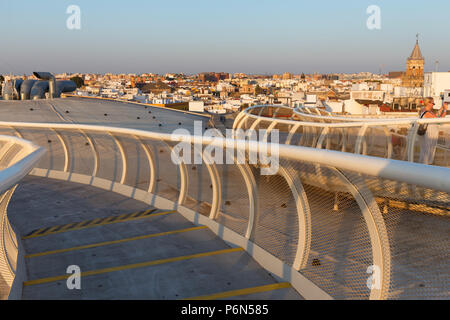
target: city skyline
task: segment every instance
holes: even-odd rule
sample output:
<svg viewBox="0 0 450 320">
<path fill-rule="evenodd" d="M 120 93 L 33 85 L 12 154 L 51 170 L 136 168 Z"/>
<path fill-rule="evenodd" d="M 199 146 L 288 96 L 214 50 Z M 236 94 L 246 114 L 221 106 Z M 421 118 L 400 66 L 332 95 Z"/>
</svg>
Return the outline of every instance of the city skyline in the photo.
<svg viewBox="0 0 450 320">
<path fill-rule="evenodd" d="M 344 73 L 401 71 L 405 69 L 405 59 L 412 51 L 415 41 L 416 33 L 420 33 L 420 43 L 426 62 L 425 71 L 436 71 L 435 61 L 439 60 L 439 71 L 450 71 L 449 45 L 445 40 L 445 32 L 450 26 L 446 15 L 448 2 L 438 0 L 431 6 L 419 1 L 401 1 L 391 3 L 384 1 L 347 1 L 341 4 L 330 1 L 318 4 L 305 1 L 248 1 L 244 3 L 230 1 L 225 4 L 198 1 L 189 4 L 181 1 L 174 1 L 169 4 L 161 1 L 142 2 L 138 1 L 99 1 L 92 3 L 85 1 L 41 1 L 37 3 L 30 1 L 24 6 L 10 1 L 3 1 L 0 5 L 0 25 L 5 31 L 3 35 L 2 54 L 0 58 L 0 73 L 30 74 L 30 70 L 46 70 L 56 73 L 138 73 L 151 72 L 160 74 L 169 73 L 194 74 L 207 71 L 240 72 L 251 74 L 310 73 Z M 81 8 L 81 30 L 70 30 L 65 26 L 68 15 L 65 8 L 74 4 Z M 369 16 L 365 10 L 371 5 L 378 5 L 381 10 L 381 30 L 369 30 L 365 24 Z"/>
</svg>

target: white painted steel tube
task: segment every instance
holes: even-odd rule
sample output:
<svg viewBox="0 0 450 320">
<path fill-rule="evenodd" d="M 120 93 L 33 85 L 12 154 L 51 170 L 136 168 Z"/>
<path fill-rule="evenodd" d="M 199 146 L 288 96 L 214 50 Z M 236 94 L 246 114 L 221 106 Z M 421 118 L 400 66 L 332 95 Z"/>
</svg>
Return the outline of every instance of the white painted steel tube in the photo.
<svg viewBox="0 0 450 320">
<path fill-rule="evenodd" d="M 328 150 L 321 150 L 305 147 L 285 145 L 278 145 L 279 153 L 280 158 L 284 158 L 293 160 L 304 161 L 330 166 L 376 177 L 399 181 L 443 191 L 450 192 L 450 168 L 432 166 L 396 160 L 380 158 Z M 145 131 L 141 130 L 90 125 L 70 124 L 27 123 L 15 122 L 0 122 L 0 126 L 10 127 L 19 126 L 22 128 L 41 128 L 75 130 L 86 130 L 106 133 L 111 132 L 118 134 L 135 135 L 147 138 L 166 141 L 182 141 L 200 144 L 212 144 L 216 146 L 225 146 L 226 139 L 215 137 L 191 136 L 188 141 L 186 136 Z M 260 147 L 265 150 L 271 150 L 271 143 L 260 143 L 253 141 L 241 141 L 242 144 L 247 146 L 247 151 L 258 152 Z M 235 139 L 232 143 L 237 147 L 234 148 L 241 149 Z"/>
</svg>

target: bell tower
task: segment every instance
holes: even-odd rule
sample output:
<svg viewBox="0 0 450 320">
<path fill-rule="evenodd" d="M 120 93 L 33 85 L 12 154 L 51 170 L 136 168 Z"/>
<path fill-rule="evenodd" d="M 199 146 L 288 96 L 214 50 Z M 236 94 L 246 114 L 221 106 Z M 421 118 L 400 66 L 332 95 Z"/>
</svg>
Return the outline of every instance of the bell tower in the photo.
<svg viewBox="0 0 450 320">
<path fill-rule="evenodd" d="M 410 56 L 407 60 L 407 67 L 406 72 L 402 78 L 402 86 L 412 88 L 423 87 L 424 83 L 424 72 L 425 60 L 422 55 L 419 45 L 419 33 L 416 36 L 416 44 Z"/>
</svg>

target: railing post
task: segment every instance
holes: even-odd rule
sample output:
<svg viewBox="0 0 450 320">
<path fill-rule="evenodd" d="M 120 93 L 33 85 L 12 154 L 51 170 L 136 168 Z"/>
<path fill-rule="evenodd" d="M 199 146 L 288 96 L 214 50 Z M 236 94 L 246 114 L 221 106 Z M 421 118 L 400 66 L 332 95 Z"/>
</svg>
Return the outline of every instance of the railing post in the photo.
<svg viewBox="0 0 450 320">
<path fill-rule="evenodd" d="M 363 144 L 368 125 L 366 124 L 362 126 L 359 131 L 358 134 L 355 145 L 355 154 L 361 154 L 363 150 L 362 149 Z"/>
<path fill-rule="evenodd" d="M 154 192 L 154 190 L 156 182 L 156 176 L 157 170 L 153 151 L 143 142 L 141 138 L 140 138 L 136 136 L 135 137 L 139 142 L 145 153 L 146 154 L 149 165 L 149 171 L 150 169 L 149 176 L 149 184 L 147 192 L 152 193 Z"/>
<path fill-rule="evenodd" d="M 55 133 L 62 145 L 64 152 L 65 161 L 64 166 L 63 172 L 69 172 L 70 166 L 70 156 L 68 147 L 66 142 L 64 138 L 57 130 L 53 129 L 51 130 Z"/>
<path fill-rule="evenodd" d="M 381 287 L 372 287 L 370 293 L 370 299 L 386 299 L 389 290 L 391 266 L 391 255 L 388 235 L 384 220 L 384 219 L 374 198 L 371 192 L 364 183 L 353 181 L 353 179 L 336 168 L 330 168 L 344 184 L 348 187 L 348 191 L 352 194 L 361 210 L 365 222 L 368 230 L 371 243 L 373 266 L 376 266 L 380 268 L 380 278 Z"/>
<path fill-rule="evenodd" d="M 91 137 L 82 130 L 79 130 L 86 139 L 87 140 L 93 154 L 94 158 L 94 167 L 92 173 L 92 177 L 96 177 L 99 169 L 99 155 L 93 140 Z"/>
<path fill-rule="evenodd" d="M 289 145 L 291 144 L 291 139 L 292 141 L 293 136 L 298 129 L 299 129 L 300 125 L 300 122 L 299 124 L 294 125 L 292 129 L 290 131 L 285 143 Z"/>
<path fill-rule="evenodd" d="M 329 131 L 329 127 L 324 127 L 326 128 L 323 128 L 321 135 L 320 135 L 316 145 L 317 150 L 318 149 L 322 149 L 323 147 L 323 143 L 326 138 L 327 138 Z"/>
<path fill-rule="evenodd" d="M 407 140 L 408 138 L 407 145 L 407 160 L 410 162 L 414 162 L 415 141 L 417 136 L 418 126 L 419 126 L 417 121 L 415 121 L 411 126 L 411 127 L 408 133 Z"/>
<path fill-rule="evenodd" d="M 121 155 L 122 161 L 122 174 L 120 182 L 120 184 L 125 184 L 127 173 L 127 158 L 122 144 L 119 140 L 113 133 L 109 132 L 108 132 L 118 147 Z"/>
<path fill-rule="evenodd" d="M 387 153 L 386 156 L 389 160 L 390 159 L 392 158 L 393 148 L 392 139 L 392 135 L 388 128 L 384 127 L 384 131 L 386 136 L 388 147 Z"/>
</svg>

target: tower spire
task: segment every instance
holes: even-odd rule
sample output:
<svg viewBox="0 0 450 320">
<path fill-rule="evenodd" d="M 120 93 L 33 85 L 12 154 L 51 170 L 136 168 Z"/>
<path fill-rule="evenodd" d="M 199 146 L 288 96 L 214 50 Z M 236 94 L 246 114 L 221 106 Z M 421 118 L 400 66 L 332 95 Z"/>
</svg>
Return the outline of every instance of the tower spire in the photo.
<svg viewBox="0 0 450 320">
<path fill-rule="evenodd" d="M 417 33 L 416 36 L 416 43 L 414 48 L 408 60 L 422 60 L 424 59 L 421 53 L 421 51 L 419 45 L 419 33 Z"/>
</svg>

